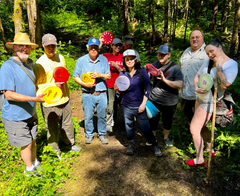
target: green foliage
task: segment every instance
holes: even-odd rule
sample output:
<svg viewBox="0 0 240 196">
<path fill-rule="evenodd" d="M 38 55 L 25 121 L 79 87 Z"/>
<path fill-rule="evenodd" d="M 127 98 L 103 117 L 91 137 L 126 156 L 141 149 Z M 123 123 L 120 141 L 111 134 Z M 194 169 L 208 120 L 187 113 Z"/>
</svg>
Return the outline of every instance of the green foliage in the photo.
<svg viewBox="0 0 240 196">
<path fill-rule="evenodd" d="M 64 180 L 71 178 L 72 169 L 72 165 L 74 161 L 79 154 L 75 152 L 62 152 L 61 156 L 63 160 L 59 160 L 56 156 L 56 153 L 52 149 L 52 147 L 42 145 L 46 142 L 46 134 L 44 121 L 40 111 L 39 106 L 37 110 L 39 121 L 39 129 L 38 131 L 39 135 L 37 141 L 38 148 L 37 150 L 41 160 L 42 160 L 42 164 L 38 170 L 38 171 L 42 176 L 42 178 L 38 178 L 37 176 L 26 177 L 23 173 L 25 166 L 20 156 L 20 148 L 15 147 L 9 144 L 5 130 L 2 123 L 0 123 L 0 151 L 1 149 L 0 158 L 0 195 L 8 196 L 11 195 L 55 195 L 57 190 L 62 187 Z M 79 125 L 73 117 L 75 132 L 79 133 Z"/>
</svg>

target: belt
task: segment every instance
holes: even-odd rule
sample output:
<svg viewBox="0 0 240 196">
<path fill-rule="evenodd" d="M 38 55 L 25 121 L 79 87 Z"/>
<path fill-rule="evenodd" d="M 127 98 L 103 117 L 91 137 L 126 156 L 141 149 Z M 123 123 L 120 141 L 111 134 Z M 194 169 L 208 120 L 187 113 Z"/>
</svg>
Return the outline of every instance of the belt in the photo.
<svg viewBox="0 0 240 196">
<path fill-rule="evenodd" d="M 94 93 L 82 91 L 82 93 L 94 95 L 99 95 L 103 93 L 106 93 L 106 91 L 100 91 L 92 92 Z"/>
</svg>

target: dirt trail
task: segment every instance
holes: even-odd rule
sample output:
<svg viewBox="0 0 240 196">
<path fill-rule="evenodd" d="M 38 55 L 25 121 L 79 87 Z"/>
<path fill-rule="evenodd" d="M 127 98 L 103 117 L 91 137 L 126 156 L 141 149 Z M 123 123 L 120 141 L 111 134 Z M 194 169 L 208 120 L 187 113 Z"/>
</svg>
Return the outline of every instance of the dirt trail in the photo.
<svg viewBox="0 0 240 196">
<path fill-rule="evenodd" d="M 226 195 L 226 191 L 223 186 L 217 184 L 213 173 L 212 180 L 207 188 L 203 179 L 206 175 L 207 171 L 207 167 L 184 169 L 183 158 L 176 153 L 177 148 L 173 147 L 169 148 L 165 148 L 162 142 L 162 136 L 159 132 L 157 138 L 161 147 L 163 155 L 160 157 L 155 157 L 150 147 L 144 145 L 146 141 L 137 128 L 135 141 L 137 145 L 134 155 L 128 157 L 126 154 L 127 141 L 122 119 L 120 115 L 112 131 L 108 134 L 109 144 L 104 146 L 96 137 L 96 133 L 93 141 L 91 145 L 84 145 L 85 136 L 83 126 L 83 122 L 80 122 L 81 126 L 81 135 L 78 143 L 83 147 L 82 156 L 77 157 L 77 162 L 73 164 L 73 176 L 77 178 L 66 181 L 65 187 L 58 191 L 65 192 L 65 195 L 78 196 L 86 195 L 93 196 L 124 196 L 128 195 L 135 196 L 179 195 Z M 83 120 L 83 113 L 81 105 L 81 95 L 79 91 L 71 94 L 71 102 L 73 110 L 73 116 L 77 116 L 79 120 Z"/>
</svg>

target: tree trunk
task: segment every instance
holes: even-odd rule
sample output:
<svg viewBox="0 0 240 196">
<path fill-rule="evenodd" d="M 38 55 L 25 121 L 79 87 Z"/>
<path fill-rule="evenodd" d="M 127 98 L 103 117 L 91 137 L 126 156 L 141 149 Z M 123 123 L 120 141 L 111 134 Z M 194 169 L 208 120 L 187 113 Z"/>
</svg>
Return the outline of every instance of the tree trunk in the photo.
<svg viewBox="0 0 240 196">
<path fill-rule="evenodd" d="M 9 55 L 10 50 L 9 52 L 9 50 L 6 46 L 6 42 L 7 43 L 4 31 L 1 20 L 1 17 L 0 19 L 0 29 L 1 35 L 5 49 Z"/>
<path fill-rule="evenodd" d="M 174 0 L 173 11 L 172 15 L 173 19 L 173 27 L 172 36 L 172 40 L 175 40 L 175 36 L 176 22 L 176 13 L 177 15 L 176 10 L 176 0 Z"/>
<path fill-rule="evenodd" d="M 240 18 L 240 0 L 235 0 L 235 7 L 234 22 L 232 38 L 230 50 L 231 57 L 234 58 L 236 55 L 238 51 L 239 42 L 238 33 Z"/>
<path fill-rule="evenodd" d="M 150 6 L 149 4 L 150 8 L 150 15 L 152 30 L 152 44 L 155 45 L 156 43 L 156 35 L 154 21 L 154 12 L 153 1 L 155 0 L 150 0 Z"/>
<path fill-rule="evenodd" d="M 128 35 L 129 34 L 128 23 L 128 0 L 123 0 L 123 4 L 124 14 L 124 27 L 123 31 L 124 35 Z"/>
<path fill-rule="evenodd" d="M 169 31 L 169 35 L 171 35 L 168 37 L 171 37 L 172 31 L 172 4 L 171 6 L 172 1 L 171 3 L 172 0 L 169 0 L 168 3 L 168 19 L 170 20 L 169 24 L 170 23 Z"/>
<path fill-rule="evenodd" d="M 220 29 L 222 33 L 224 30 L 224 23 L 226 11 L 226 5 L 225 7 L 226 1 L 227 0 L 223 0 L 222 8 L 221 21 L 221 29 Z"/>
<path fill-rule="evenodd" d="M 211 27 L 211 32 L 216 31 L 216 21 L 217 17 L 218 7 L 219 0 L 215 0 L 214 5 L 214 9 L 212 22 Z"/>
<path fill-rule="evenodd" d="M 199 3 L 199 7 L 196 21 L 196 23 L 197 25 L 200 21 L 201 16 L 203 7 L 203 0 L 200 0 Z"/>
<path fill-rule="evenodd" d="M 27 0 L 27 10 L 28 16 L 29 28 L 30 38 L 32 42 L 38 44 L 40 46 L 41 46 L 42 30 L 40 14 L 38 6 L 38 1 L 36 0 Z"/>
<path fill-rule="evenodd" d="M 164 26 L 163 41 L 165 43 L 167 43 L 168 31 L 168 0 L 164 0 L 164 9 L 165 7 L 164 12 Z"/>
<path fill-rule="evenodd" d="M 118 26 L 120 29 L 121 21 L 121 8 L 119 0 L 115 0 L 117 10 L 118 20 Z"/>
<path fill-rule="evenodd" d="M 14 11 L 13 18 L 15 29 L 15 34 L 19 32 L 23 31 L 23 25 L 22 27 L 23 22 L 22 17 L 22 11 L 21 4 L 22 0 L 14 0 Z"/>
<path fill-rule="evenodd" d="M 206 14 L 206 18 L 208 21 L 208 17 L 209 5 L 209 1 L 207 1 L 207 5 L 206 8 L 207 6 Z"/>
<path fill-rule="evenodd" d="M 189 8 L 188 10 L 189 6 L 188 2 L 189 4 L 188 0 L 187 0 L 186 4 L 187 2 L 186 9 L 187 7 L 186 14 L 186 23 L 185 27 L 184 40 L 184 44 L 186 40 L 186 36 L 188 21 L 188 17 L 189 11 L 188 12 Z"/>
<path fill-rule="evenodd" d="M 189 2 L 189 0 L 186 0 L 186 6 L 185 4 L 184 14 L 182 20 L 182 24 L 179 31 L 181 32 L 184 25 L 185 21 L 187 17 L 186 17 L 188 12 Z"/>
<path fill-rule="evenodd" d="M 226 17 L 225 25 L 223 26 L 225 26 L 224 29 L 224 33 L 227 33 L 228 21 L 230 17 L 230 13 L 232 8 L 232 0 L 229 0 L 227 8 Z"/>
</svg>

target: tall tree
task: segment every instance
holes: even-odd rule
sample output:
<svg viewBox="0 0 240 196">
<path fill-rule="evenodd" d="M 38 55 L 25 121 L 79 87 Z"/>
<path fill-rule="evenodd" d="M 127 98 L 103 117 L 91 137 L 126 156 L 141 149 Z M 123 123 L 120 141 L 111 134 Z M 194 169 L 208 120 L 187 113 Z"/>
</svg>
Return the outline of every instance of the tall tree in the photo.
<svg viewBox="0 0 240 196">
<path fill-rule="evenodd" d="M 180 28 L 180 32 L 181 32 L 187 18 L 189 6 L 189 0 L 186 0 L 185 4 L 184 13 L 182 20 L 182 24 Z"/>
<path fill-rule="evenodd" d="M 173 11 L 172 15 L 173 17 L 173 27 L 172 36 L 172 40 L 175 40 L 175 35 L 176 23 L 177 11 L 176 13 L 177 7 L 177 0 L 174 0 Z"/>
<path fill-rule="evenodd" d="M 185 27 L 184 40 L 184 44 L 186 40 L 186 35 L 188 22 L 189 8 L 188 10 L 189 6 L 189 0 L 187 0 L 186 3 L 186 22 Z"/>
<path fill-rule="evenodd" d="M 125 35 L 129 34 L 128 23 L 128 0 L 123 0 L 123 4 L 124 14 L 124 27 L 123 31 L 124 35 Z"/>
<path fill-rule="evenodd" d="M 196 24 L 198 24 L 200 20 L 202 12 L 203 6 L 203 0 L 199 0 L 199 8 L 197 14 Z"/>
<path fill-rule="evenodd" d="M 226 0 L 223 0 L 222 6 L 222 10 L 221 13 L 222 11 L 221 16 L 221 32 L 225 31 L 224 30 L 224 23 L 226 12 L 226 5 L 225 7 L 226 3 Z"/>
<path fill-rule="evenodd" d="M 164 26 L 163 41 L 165 43 L 167 43 L 168 31 L 168 0 L 164 0 Z"/>
<path fill-rule="evenodd" d="M 149 2 L 150 12 L 149 11 L 150 15 L 150 19 L 152 28 L 152 44 L 155 45 L 156 43 L 156 35 L 154 21 L 154 7 L 153 6 L 154 0 L 150 0 Z"/>
<path fill-rule="evenodd" d="M 23 31 L 23 27 L 22 12 L 21 4 L 22 0 L 14 0 L 14 12 L 13 19 L 15 27 L 15 34 L 19 32 Z"/>
<path fill-rule="evenodd" d="M 7 44 L 5 35 L 4 31 L 1 20 L 1 17 L 0 19 L 0 29 L 1 35 L 4 45 L 5 49 L 7 52 L 8 54 L 9 52 L 9 51 L 7 47 L 6 46 L 6 42 Z"/>
<path fill-rule="evenodd" d="M 40 46 L 41 46 L 42 28 L 40 15 L 38 3 L 38 0 L 28 0 L 26 1 L 27 7 L 28 19 L 29 25 L 29 29 L 30 37 L 32 42 L 38 44 Z"/>
<path fill-rule="evenodd" d="M 212 22 L 211 27 L 211 32 L 215 31 L 216 29 L 216 21 L 217 17 L 218 7 L 219 0 L 215 0 L 214 5 L 214 9 Z"/>
<path fill-rule="evenodd" d="M 239 38 L 238 34 L 240 18 L 240 0 L 235 0 L 235 7 L 234 22 L 232 38 L 230 50 L 230 55 L 231 53 L 232 57 L 235 57 L 238 51 L 239 43 Z"/>
<path fill-rule="evenodd" d="M 232 4 L 232 0 L 228 0 L 228 4 L 226 14 L 226 18 L 224 26 L 224 33 L 227 33 L 228 21 L 231 15 L 230 12 L 231 14 Z"/>
<path fill-rule="evenodd" d="M 118 18 L 118 26 L 119 28 L 121 24 L 120 20 L 121 22 L 121 5 L 119 4 L 121 4 L 120 0 L 115 0 L 117 10 Z"/>
</svg>

